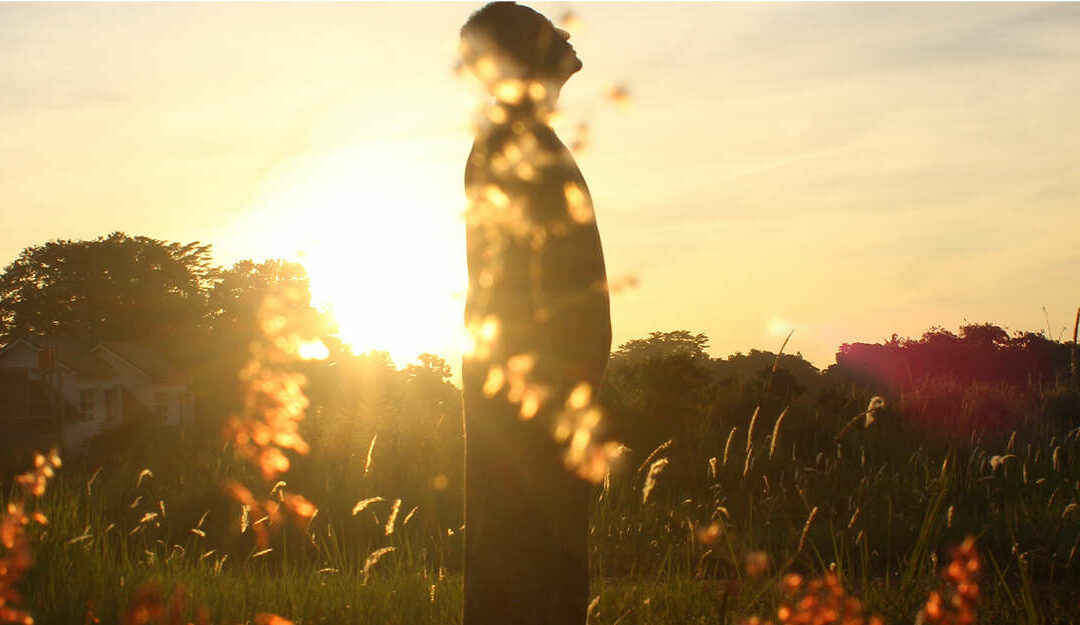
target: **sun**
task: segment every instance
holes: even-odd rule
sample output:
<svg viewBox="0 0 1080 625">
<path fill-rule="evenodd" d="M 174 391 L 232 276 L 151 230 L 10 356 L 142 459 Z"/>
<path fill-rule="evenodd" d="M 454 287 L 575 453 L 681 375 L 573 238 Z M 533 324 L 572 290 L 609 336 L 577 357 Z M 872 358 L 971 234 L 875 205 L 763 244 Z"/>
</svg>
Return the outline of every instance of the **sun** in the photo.
<svg viewBox="0 0 1080 625">
<path fill-rule="evenodd" d="M 435 353 L 453 362 L 459 357 L 465 333 L 462 324 L 463 297 L 467 283 L 462 216 L 464 205 L 459 163 L 439 158 L 430 146 L 405 143 L 352 149 L 315 159 L 305 159 L 276 174 L 253 205 L 252 217 L 264 239 L 260 246 L 304 265 L 309 273 L 313 305 L 330 312 L 338 324 L 340 335 L 358 353 L 374 350 L 387 351 L 398 366 L 413 362 L 421 352 Z"/>
</svg>

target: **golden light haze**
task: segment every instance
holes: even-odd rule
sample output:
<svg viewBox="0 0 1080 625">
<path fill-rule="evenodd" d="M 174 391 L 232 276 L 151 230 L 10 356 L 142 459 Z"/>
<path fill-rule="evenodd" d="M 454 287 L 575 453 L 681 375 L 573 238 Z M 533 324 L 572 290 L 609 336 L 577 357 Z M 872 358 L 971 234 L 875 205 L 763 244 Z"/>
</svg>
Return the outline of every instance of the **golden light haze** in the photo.
<svg viewBox="0 0 1080 625">
<path fill-rule="evenodd" d="M 578 159 L 592 192 L 611 279 L 636 276 L 640 288 L 612 300 L 615 344 L 658 330 L 686 329 L 710 335 L 713 354 L 778 348 L 789 328 L 796 329 L 788 348 L 825 367 L 842 341 L 879 341 L 894 333 L 917 335 L 930 326 L 989 320 L 1016 329 L 1042 329 L 1045 305 L 1056 336 L 1077 307 L 1080 152 L 1080 4 L 700 4 L 602 3 L 571 6 L 584 25 L 572 39 L 586 67 L 564 90 L 564 142 L 582 120 L 589 124 L 590 146 Z M 455 362 L 460 353 L 464 252 L 462 176 L 477 88 L 452 73 L 459 26 L 479 4 L 0 4 L 0 259 L 9 263 L 22 248 L 54 238 L 91 238 L 116 230 L 170 240 L 212 242 L 218 262 L 275 257 L 299 259 L 309 267 L 316 300 L 335 309 L 344 337 L 360 349 L 388 349 L 400 364 L 430 350 Z M 612 83 L 626 83 L 632 100 L 624 110 L 604 96 Z M 569 6 L 538 2 L 534 8 L 555 18 Z"/>
</svg>

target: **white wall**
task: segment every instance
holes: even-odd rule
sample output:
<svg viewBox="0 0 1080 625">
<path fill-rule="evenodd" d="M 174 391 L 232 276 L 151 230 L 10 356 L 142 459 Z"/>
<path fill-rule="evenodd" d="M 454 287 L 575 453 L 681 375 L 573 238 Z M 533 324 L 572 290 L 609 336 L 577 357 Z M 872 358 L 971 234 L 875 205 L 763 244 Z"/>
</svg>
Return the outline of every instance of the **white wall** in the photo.
<svg viewBox="0 0 1080 625">
<path fill-rule="evenodd" d="M 107 349 L 96 349 L 94 354 L 111 365 L 116 372 L 114 376 L 102 379 L 85 379 L 72 369 L 64 365 L 60 366 L 60 384 L 63 398 L 70 405 L 63 421 L 62 445 L 67 449 L 76 448 L 89 438 L 107 428 L 118 425 L 122 422 L 119 415 L 112 419 L 106 417 L 106 392 L 119 385 L 132 395 L 152 414 L 156 414 L 158 394 L 163 394 L 165 400 L 164 425 L 182 425 L 185 415 L 193 416 L 193 405 L 185 412 L 185 403 L 189 402 L 187 384 L 177 383 L 157 383 L 150 379 L 144 372 Z M 0 360 L 0 367 L 27 370 L 30 380 L 41 380 L 42 376 L 38 370 L 40 350 L 20 340 L 10 347 Z M 83 389 L 95 391 L 92 419 L 85 421 L 80 418 L 80 393 Z M 130 403 L 130 397 L 122 400 L 122 410 L 126 412 L 134 408 Z"/>
<path fill-rule="evenodd" d="M 117 372 L 117 376 L 109 380 L 111 384 L 120 384 L 139 400 L 151 413 L 156 415 L 157 405 L 157 393 L 163 393 L 166 397 L 166 407 L 164 423 L 168 425 L 180 425 L 182 415 L 181 396 L 188 391 L 186 384 L 178 383 L 158 383 L 149 378 L 144 372 L 106 348 L 101 348 L 94 351 L 95 355 L 109 363 Z"/>
<path fill-rule="evenodd" d="M 89 388 L 99 388 L 103 385 L 101 380 L 86 380 L 69 367 L 62 364 L 59 368 L 59 384 L 64 401 L 70 405 L 66 407 L 65 417 L 62 421 L 62 436 L 61 445 L 66 449 L 77 447 L 88 438 L 100 432 L 104 426 L 104 412 L 105 408 L 103 391 L 97 393 L 92 420 L 82 421 L 79 416 L 80 400 L 80 391 Z M 0 361 L 0 366 L 10 369 L 26 369 L 30 380 L 41 380 L 43 376 L 38 369 L 40 349 L 19 340 L 7 350 Z M 53 378 L 49 383 L 54 386 L 57 379 Z M 35 416 L 50 416 L 48 415 L 31 415 Z"/>
</svg>

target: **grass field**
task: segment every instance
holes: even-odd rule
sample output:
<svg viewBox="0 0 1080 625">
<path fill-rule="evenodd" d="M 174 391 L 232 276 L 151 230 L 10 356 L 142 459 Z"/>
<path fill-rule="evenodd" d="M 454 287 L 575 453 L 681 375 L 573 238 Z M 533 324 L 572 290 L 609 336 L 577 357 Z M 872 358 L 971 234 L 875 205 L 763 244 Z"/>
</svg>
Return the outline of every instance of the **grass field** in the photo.
<svg viewBox="0 0 1080 625">
<path fill-rule="evenodd" d="M 1035 418 L 1050 404 L 1074 397 L 1075 390 L 1044 391 L 1030 407 L 1032 417 L 998 436 L 930 437 L 903 416 L 903 407 L 882 410 L 869 428 L 861 421 L 833 442 L 853 415 L 790 411 L 778 425 L 777 414 L 739 415 L 654 451 L 629 453 L 605 486 L 597 486 L 591 540 L 593 623 L 738 623 L 753 615 L 776 618 L 784 576 L 795 572 L 812 579 L 833 570 L 846 590 L 888 623 L 912 623 L 931 590 L 939 587 L 948 548 L 973 535 L 986 565 L 981 572 L 979 623 L 1074 623 L 1080 608 L 1080 429 L 1068 419 Z M 459 623 L 462 591 L 460 508 L 417 494 L 396 505 L 391 485 L 409 481 L 407 461 L 387 455 L 364 476 L 365 454 L 299 489 L 321 509 L 306 529 L 284 523 L 266 548 L 256 544 L 251 525 L 265 524 L 219 492 L 225 477 L 252 478 L 252 470 L 221 444 L 198 444 L 187 439 L 156 441 L 160 461 L 142 459 L 148 466 L 65 467 L 37 504 L 50 523 L 32 530 L 34 563 L 21 587 L 37 623 L 125 622 L 125 610 L 163 595 L 164 606 L 179 600 L 185 620 L 221 623 L 253 622 L 259 613 L 273 613 L 298 623 Z M 461 487 L 452 483 L 437 495 L 457 498 Z M 354 515 L 356 501 L 382 496 Z M 645 501 L 642 488 L 652 472 L 654 484 Z M 387 521 L 397 506 L 391 533 Z"/>
</svg>

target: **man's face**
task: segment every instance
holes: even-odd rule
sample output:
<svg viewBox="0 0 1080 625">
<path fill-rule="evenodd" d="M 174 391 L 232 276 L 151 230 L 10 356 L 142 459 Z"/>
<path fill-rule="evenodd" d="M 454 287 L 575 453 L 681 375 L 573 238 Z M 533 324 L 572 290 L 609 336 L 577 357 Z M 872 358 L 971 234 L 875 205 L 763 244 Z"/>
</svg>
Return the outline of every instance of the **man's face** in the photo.
<svg viewBox="0 0 1080 625">
<path fill-rule="evenodd" d="M 573 74 L 582 69 L 583 64 L 572 45 L 569 43 L 570 33 L 562 28 L 553 28 L 558 38 L 555 45 L 557 49 L 561 49 L 562 52 L 558 62 L 561 74 L 568 78 Z"/>
<path fill-rule="evenodd" d="M 569 43 L 570 33 L 563 29 L 555 27 L 548 19 L 539 14 L 535 15 L 544 22 L 540 25 L 538 44 L 549 48 L 549 52 L 545 57 L 547 67 L 539 68 L 544 73 L 550 73 L 551 77 L 562 83 L 569 79 L 573 74 L 582 69 L 583 65 L 572 45 Z"/>
<path fill-rule="evenodd" d="M 569 41 L 570 35 L 567 31 L 556 27 L 543 15 L 527 7 L 522 6 L 520 15 L 523 21 L 519 23 L 519 39 L 530 43 L 526 46 L 535 46 L 530 50 L 523 50 L 526 64 L 525 73 L 533 78 L 544 80 L 553 80 L 561 85 L 575 73 L 581 69 L 583 65 Z"/>
</svg>

